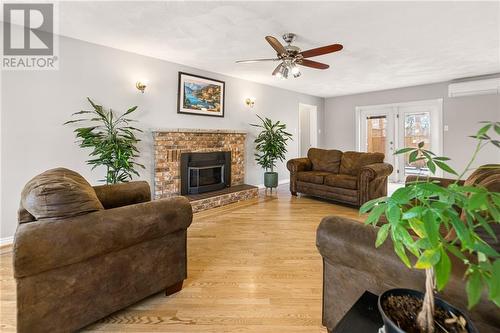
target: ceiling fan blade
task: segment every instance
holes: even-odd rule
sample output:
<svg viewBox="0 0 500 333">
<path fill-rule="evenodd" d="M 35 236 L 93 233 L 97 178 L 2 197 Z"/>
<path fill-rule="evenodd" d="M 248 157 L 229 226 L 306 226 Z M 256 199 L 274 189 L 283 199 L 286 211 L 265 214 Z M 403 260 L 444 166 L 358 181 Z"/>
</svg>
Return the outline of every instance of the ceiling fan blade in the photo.
<svg viewBox="0 0 500 333">
<path fill-rule="evenodd" d="M 274 37 L 272 36 L 266 36 L 265 38 L 268 43 L 274 48 L 279 55 L 286 54 L 287 52 L 283 45 Z"/>
<path fill-rule="evenodd" d="M 318 69 L 328 69 L 330 66 L 326 64 L 310 60 L 306 59 L 302 59 L 299 61 L 297 61 L 297 64 L 304 66 L 313 68 Z"/>
<path fill-rule="evenodd" d="M 239 60 L 235 62 L 237 63 L 253 63 L 267 61 L 276 61 L 280 59 L 276 58 L 268 58 L 266 59 L 259 59 L 243 60 Z"/>
<path fill-rule="evenodd" d="M 334 44 L 330 45 L 317 48 L 304 51 L 300 53 L 304 58 L 314 57 L 317 56 L 321 55 L 335 52 L 339 51 L 343 49 L 343 46 L 340 44 Z"/>
</svg>

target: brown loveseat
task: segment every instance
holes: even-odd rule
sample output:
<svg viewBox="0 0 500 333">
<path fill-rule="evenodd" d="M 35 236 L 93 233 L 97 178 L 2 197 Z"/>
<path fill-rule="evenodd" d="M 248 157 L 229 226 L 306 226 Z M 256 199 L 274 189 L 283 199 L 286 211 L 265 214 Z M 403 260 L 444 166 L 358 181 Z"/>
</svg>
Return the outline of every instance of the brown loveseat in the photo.
<svg viewBox="0 0 500 333">
<path fill-rule="evenodd" d="M 150 202 L 150 188 L 146 182 L 133 182 L 115 185 L 91 187 L 78 173 L 62 168 L 47 171 L 29 181 L 23 190 L 18 219 L 19 223 L 15 236 L 13 262 L 17 288 L 17 332 L 69 332 L 74 331 L 161 290 L 171 293 L 180 290 L 183 281 L 186 277 L 186 232 L 192 220 L 192 210 L 188 201 L 181 197 Z"/>
<path fill-rule="evenodd" d="M 298 192 L 326 198 L 353 205 L 359 206 L 370 200 L 387 195 L 387 180 L 393 169 L 391 165 L 384 162 L 384 153 L 343 152 L 336 150 L 328 150 L 312 148 L 308 152 L 308 157 L 289 160 L 286 166 L 290 172 L 290 192 L 296 196 Z"/>
<path fill-rule="evenodd" d="M 323 219 L 317 230 L 317 246 L 323 258 L 323 316 L 322 323 L 331 331 L 359 297 L 367 290 L 375 294 L 380 294 L 384 291 L 391 288 L 409 288 L 423 291 L 425 284 L 425 273 L 421 270 L 410 270 L 402 263 L 394 252 L 392 243 L 389 238 L 380 248 L 375 248 L 375 243 L 378 227 L 367 226 L 360 222 L 340 217 L 330 216 Z M 500 310 L 483 295 L 482 300 L 469 314 L 479 332 L 500 333 Z M 439 295 L 462 310 L 467 310 L 467 300 L 465 292 L 465 284 L 463 278 L 465 269 L 461 262 L 451 256 L 453 269 L 449 284 Z M 500 165 L 497 170 L 478 170 L 464 182 L 469 185 L 484 186 L 491 191 L 500 192 Z M 450 185 L 453 181 L 447 179 L 433 178 L 444 186 Z M 495 232 L 500 240 L 500 229 L 498 225 L 493 225 Z M 492 246 L 500 251 L 498 240 Z M 415 177 L 408 177 L 407 181 L 414 181 Z"/>
</svg>

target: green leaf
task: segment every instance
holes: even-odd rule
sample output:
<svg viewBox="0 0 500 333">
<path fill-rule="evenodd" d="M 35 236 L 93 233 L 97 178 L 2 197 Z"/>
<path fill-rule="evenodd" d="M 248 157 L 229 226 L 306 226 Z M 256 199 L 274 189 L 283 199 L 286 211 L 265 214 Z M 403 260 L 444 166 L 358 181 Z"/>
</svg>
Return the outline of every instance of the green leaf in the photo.
<svg viewBox="0 0 500 333">
<path fill-rule="evenodd" d="M 453 228 L 456 232 L 457 236 L 463 244 L 465 246 L 470 246 L 471 243 L 470 234 L 466 226 L 463 221 L 459 219 L 457 215 L 452 215 L 450 219 L 450 223 L 452 224 Z"/>
<path fill-rule="evenodd" d="M 389 232 L 390 224 L 385 224 L 383 225 L 382 225 L 377 234 L 375 245 L 377 248 L 384 243 L 387 238 Z"/>
<path fill-rule="evenodd" d="M 446 285 L 448 283 L 451 271 L 451 262 L 448 256 L 442 248 L 441 251 L 440 259 L 436 265 L 434 267 L 436 275 L 436 280 L 437 288 L 438 290 L 442 290 Z"/>
<path fill-rule="evenodd" d="M 418 148 L 423 148 L 425 144 L 425 143 L 426 142 L 422 141 L 418 143 Z"/>
<path fill-rule="evenodd" d="M 408 186 L 404 187 L 400 187 L 391 195 L 390 199 L 394 201 L 399 204 L 405 204 L 409 202 L 412 197 L 411 194 L 412 194 L 413 188 Z"/>
<path fill-rule="evenodd" d="M 452 244 L 449 244 L 445 243 L 446 250 L 448 251 L 461 260 L 465 262 L 467 259 L 461 251 L 456 247 Z"/>
<path fill-rule="evenodd" d="M 425 238 L 426 234 L 424 223 L 421 220 L 413 218 L 411 219 L 409 219 L 409 224 L 412 230 L 421 238 Z M 426 241 L 430 244 L 429 240 L 427 238 Z"/>
<path fill-rule="evenodd" d="M 426 234 L 429 240 L 433 247 L 436 247 L 438 243 L 439 237 L 439 230 L 435 220 L 434 221 L 434 217 L 430 211 L 426 211 L 423 216 L 424 228 Z"/>
<path fill-rule="evenodd" d="M 495 132 L 499 135 L 500 135 L 500 125 L 499 123 L 495 123 L 494 128 Z"/>
<path fill-rule="evenodd" d="M 476 220 L 479 224 L 479 226 L 483 228 L 495 241 L 497 241 L 497 237 L 495 233 L 489 224 L 484 217 L 480 214 L 476 214 L 475 216 Z M 500 221 L 500 219 L 495 219 L 498 221 Z"/>
<path fill-rule="evenodd" d="M 455 175 L 458 175 L 457 172 L 445 163 L 438 160 L 434 159 L 434 163 L 440 168 L 444 171 Z"/>
<path fill-rule="evenodd" d="M 421 216 L 425 210 L 426 209 L 422 206 L 416 206 L 409 209 L 409 210 L 403 213 L 402 218 L 408 220 L 416 218 Z"/>
<path fill-rule="evenodd" d="M 360 207 L 359 212 L 362 214 L 366 213 L 372 210 L 372 208 L 380 202 L 386 199 L 385 197 L 381 197 L 383 198 L 379 198 L 373 199 L 365 203 Z"/>
<path fill-rule="evenodd" d="M 370 213 L 365 222 L 365 224 L 376 224 L 380 218 L 380 216 L 384 213 L 386 208 L 386 204 L 385 203 L 381 203 L 376 206 L 373 209 Z"/>
<path fill-rule="evenodd" d="M 474 251 L 484 253 L 486 256 L 491 257 L 500 257 L 500 254 L 491 247 L 491 246 L 484 242 L 484 243 L 477 241 L 478 242 L 474 243 L 473 248 Z"/>
<path fill-rule="evenodd" d="M 469 202 L 468 209 L 473 210 L 479 209 L 488 207 L 487 206 L 487 201 L 488 197 L 487 193 L 482 192 L 484 193 L 476 193 L 472 194 L 469 200 Z"/>
<path fill-rule="evenodd" d="M 408 152 L 413 151 L 416 149 L 412 147 L 406 147 L 408 148 L 404 148 L 397 150 L 394 154 L 394 155 L 403 154 Z"/>
<path fill-rule="evenodd" d="M 433 160 L 436 161 L 447 161 L 451 159 L 447 157 L 446 157 L 434 157 Z"/>
<path fill-rule="evenodd" d="M 418 150 L 415 150 L 411 152 L 409 156 L 409 162 L 412 163 L 416 161 L 418 154 Z"/>
<path fill-rule="evenodd" d="M 479 130 L 476 135 L 479 136 L 484 136 L 492 126 L 491 122 L 490 124 L 489 122 L 488 124 L 479 129 Z"/>
<path fill-rule="evenodd" d="M 436 170 L 436 166 L 434 162 L 432 160 L 428 160 L 426 164 L 429 169 L 433 175 L 434 173 L 435 175 Z"/>
<path fill-rule="evenodd" d="M 422 254 L 418 259 L 415 265 L 415 268 L 420 269 L 427 269 L 432 267 L 438 263 L 440 259 L 441 255 L 441 253 L 440 249 L 428 249 L 430 250 L 425 250 Z"/>
<path fill-rule="evenodd" d="M 389 205 L 387 210 L 386 211 L 386 216 L 390 224 L 396 225 L 399 224 L 401 217 L 401 211 L 398 205 Z"/>
<path fill-rule="evenodd" d="M 479 271 L 475 270 L 467 276 L 469 277 L 468 278 L 466 284 L 466 291 L 468 298 L 468 308 L 470 309 L 479 302 L 481 296 L 482 286 L 481 276 Z"/>
<path fill-rule="evenodd" d="M 489 292 L 488 296 L 490 300 L 492 300 L 496 305 L 500 307 L 500 259 L 496 259 L 493 264 L 492 267 L 492 272 L 491 277 L 487 279 L 487 281 Z"/>
<path fill-rule="evenodd" d="M 394 242 L 394 249 L 397 255 L 408 268 L 411 268 L 411 264 L 406 254 L 404 247 L 401 242 L 395 241 Z"/>
</svg>

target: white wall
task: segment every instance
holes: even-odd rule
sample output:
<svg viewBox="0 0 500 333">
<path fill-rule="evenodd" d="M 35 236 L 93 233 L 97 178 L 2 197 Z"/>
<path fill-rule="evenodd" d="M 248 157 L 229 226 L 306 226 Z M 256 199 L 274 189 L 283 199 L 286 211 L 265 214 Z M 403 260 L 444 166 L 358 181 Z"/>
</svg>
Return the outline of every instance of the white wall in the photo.
<svg viewBox="0 0 500 333">
<path fill-rule="evenodd" d="M 13 235 L 17 224 L 16 213 L 22 188 L 27 181 L 37 174 L 51 168 L 62 166 L 78 171 L 93 184 L 103 177 L 102 170 L 91 171 L 84 161 L 88 158 L 88 151 L 83 151 L 74 142 L 73 127 L 63 126 L 73 112 L 89 108 L 84 97 L 88 96 L 107 107 L 122 111 L 133 105 L 139 106 L 136 116 L 139 121 L 138 126 L 145 130 L 140 147 L 142 163 L 147 167 L 141 174 L 141 178 L 153 183 L 152 128 L 177 128 L 238 129 L 248 131 L 246 169 L 246 183 L 253 184 L 262 184 L 262 170 L 255 163 L 253 157 L 253 140 L 257 130 L 247 124 L 258 120 L 255 114 L 286 122 L 288 131 L 296 136 L 298 132 L 298 103 L 317 105 L 319 110 L 318 125 L 323 119 L 324 99 L 199 70 L 160 60 L 68 38 L 60 37 L 60 67 L 58 71 L 48 71 L 2 72 L 1 131 L 1 154 L 2 190 L 0 239 Z M 178 71 L 186 72 L 215 78 L 226 82 L 225 118 L 220 118 L 177 114 Z M 135 87 L 135 81 L 146 78 L 148 85 L 145 94 L 140 94 Z M 298 139 L 290 143 L 287 158 L 298 157 Z M 256 97 L 255 107 L 249 110 L 244 104 L 245 97 Z M 289 178 L 284 165 L 279 164 L 280 181 Z"/>
<path fill-rule="evenodd" d="M 483 95 L 466 97 L 448 98 L 448 82 L 439 83 L 374 92 L 337 97 L 325 99 L 324 146 L 344 150 L 356 150 L 355 111 L 356 106 L 396 103 L 439 98 L 443 98 L 443 124 L 448 126 L 449 130 L 443 133 L 443 155 L 453 159 L 449 162 L 457 170 L 463 170 L 472 154 L 476 141 L 468 136 L 476 133 L 480 126 L 479 121 L 490 120 L 500 121 L 500 95 Z M 488 163 L 500 163 L 500 149 L 491 145 L 483 150 L 478 157 L 476 165 Z"/>
</svg>

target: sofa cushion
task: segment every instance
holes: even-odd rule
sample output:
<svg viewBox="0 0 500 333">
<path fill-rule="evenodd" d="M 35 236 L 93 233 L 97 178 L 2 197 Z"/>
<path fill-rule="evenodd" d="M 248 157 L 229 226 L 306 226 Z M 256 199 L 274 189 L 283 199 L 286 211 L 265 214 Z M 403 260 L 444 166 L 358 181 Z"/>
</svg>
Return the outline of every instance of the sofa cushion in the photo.
<svg viewBox="0 0 500 333">
<path fill-rule="evenodd" d="M 297 173 L 297 180 L 309 183 L 319 184 L 323 184 L 324 182 L 324 177 L 329 175 L 331 174 L 327 172 L 313 171 L 303 171 Z"/>
<path fill-rule="evenodd" d="M 342 152 L 338 150 L 328 150 L 315 148 L 311 148 L 308 152 L 308 157 L 310 161 L 311 159 L 313 170 L 316 171 L 321 171 L 335 173 L 339 173 L 340 165 L 342 156 Z"/>
<path fill-rule="evenodd" d="M 384 154 L 380 153 L 373 153 L 359 152 L 349 151 L 343 153 L 340 166 L 340 173 L 355 176 L 359 174 L 361 168 L 364 166 L 376 163 L 382 163 L 384 160 Z"/>
<path fill-rule="evenodd" d="M 325 177 L 325 185 L 342 188 L 355 190 L 358 188 L 357 183 L 357 177 L 349 175 L 341 174 L 332 174 Z"/>
<path fill-rule="evenodd" d="M 46 171 L 30 180 L 25 186 L 21 195 L 21 206 L 25 209 L 38 220 L 48 218 L 61 219 L 82 214 L 104 209 L 93 188 L 82 176 L 75 172 L 64 168 L 57 168 Z M 25 220 L 19 221 L 24 222 Z"/>
</svg>

